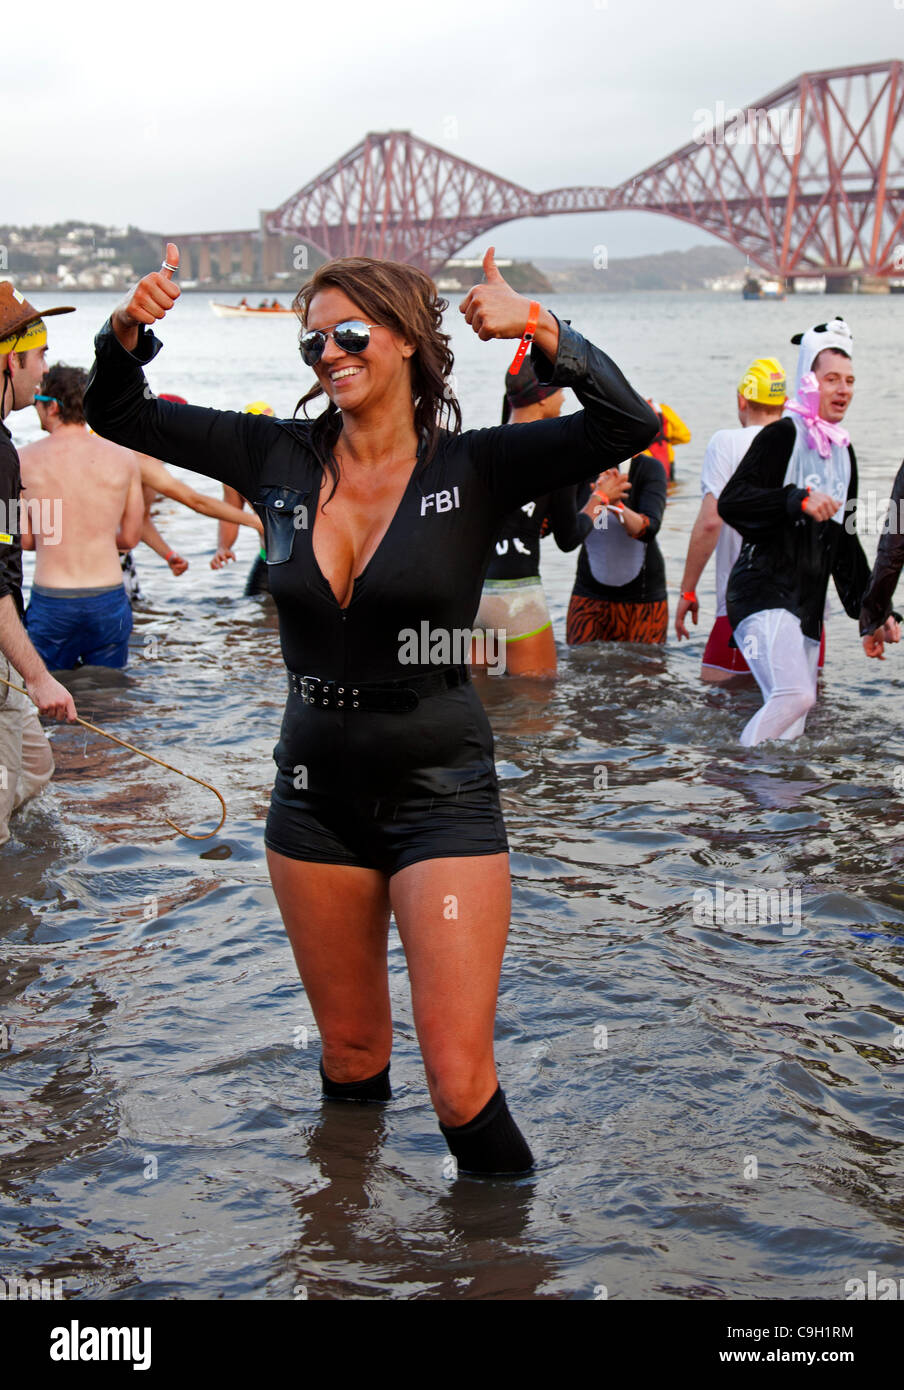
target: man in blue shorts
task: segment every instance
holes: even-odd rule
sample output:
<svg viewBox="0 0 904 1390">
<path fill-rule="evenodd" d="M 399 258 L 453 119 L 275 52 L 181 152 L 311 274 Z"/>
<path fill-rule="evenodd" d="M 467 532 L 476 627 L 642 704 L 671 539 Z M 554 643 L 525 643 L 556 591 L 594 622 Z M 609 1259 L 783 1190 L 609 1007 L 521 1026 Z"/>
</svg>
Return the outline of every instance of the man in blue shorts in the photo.
<svg viewBox="0 0 904 1390">
<path fill-rule="evenodd" d="M 23 515 L 22 546 L 36 551 L 34 579 L 26 619 L 29 637 L 49 669 L 70 669 L 82 665 L 125 667 L 133 613 L 124 586 L 119 551 L 139 544 L 145 514 L 139 466 L 134 452 L 90 433 L 86 425 L 82 401 L 87 377 L 82 369 L 56 364 L 47 371 L 34 402 L 47 437 L 21 450 L 21 472 L 27 506 Z"/>
</svg>

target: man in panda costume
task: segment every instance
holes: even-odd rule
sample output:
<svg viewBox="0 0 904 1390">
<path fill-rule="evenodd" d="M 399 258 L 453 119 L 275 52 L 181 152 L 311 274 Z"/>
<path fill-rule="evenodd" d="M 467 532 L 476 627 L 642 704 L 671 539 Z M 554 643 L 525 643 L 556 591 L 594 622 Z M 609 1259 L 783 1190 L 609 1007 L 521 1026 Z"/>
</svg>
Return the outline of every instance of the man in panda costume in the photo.
<svg viewBox="0 0 904 1390">
<path fill-rule="evenodd" d="M 807 713 L 816 701 L 818 656 L 828 580 L 831 576 L 848 616 L 858 618 L 871 571 L 856 533 L 857 467 L 848 434 L 840 425 L 853 397 L 852 335 L 847 324 L 838 317 L 791 338 L 799 346 L 795 398 L 787 402 L 783 418 L 763 428 L 719 497 L 718 514 L 741 534 L 743 546 L 729 578 L 725 602 L 734 637 L 763 693 L 764 704 L 744 728 L 740 742 L 748 747 L 770 739 L 792 739 L 803 734 Z M 898 640 L 897 626 L 891 618 L 885 632 L 889 641 Z"/>
</svg>

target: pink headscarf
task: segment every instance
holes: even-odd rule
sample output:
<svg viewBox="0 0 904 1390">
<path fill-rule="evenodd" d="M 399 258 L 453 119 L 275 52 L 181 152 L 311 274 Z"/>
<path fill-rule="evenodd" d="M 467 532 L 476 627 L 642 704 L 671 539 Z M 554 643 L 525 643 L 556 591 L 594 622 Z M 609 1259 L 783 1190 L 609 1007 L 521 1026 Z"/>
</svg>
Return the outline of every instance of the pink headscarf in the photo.
<svg viewBox="0 0 904 1390">
<path fill-rule="evenodd" d="M 810 448 L 815 448 L 823 459 L 829 458 L 833 443 L 845 448 L 850 442 L 850 435 L 839 425 L 828 421 L 819 416 L 820 396 L 820 388 L 818 380 L 813 372 L 808 372 L 803 375 L 799 385 L 797 398 L 788 400 L 785 405 L 785 410 L 800 415 L 807 427 L 807 442 Z"/>
</svg>

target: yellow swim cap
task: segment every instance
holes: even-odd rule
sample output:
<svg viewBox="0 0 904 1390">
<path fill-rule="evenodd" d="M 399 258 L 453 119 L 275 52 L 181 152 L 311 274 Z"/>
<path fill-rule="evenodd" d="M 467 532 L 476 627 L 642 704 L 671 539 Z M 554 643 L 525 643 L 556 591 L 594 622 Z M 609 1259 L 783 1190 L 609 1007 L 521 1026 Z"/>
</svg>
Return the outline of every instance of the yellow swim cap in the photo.
<svg viewBox="0 0 904 1390">
<path fill-rule="evenodd" d="M 778 360 L 773 358 L 761 358 L 753 361 L 747 369 L 738 387 L 739 394 L 753 403 L 764 405 L 782 405 L 785 401 L 787 384 L 785 371 Z"/>
<path fill-rule="evenodd" d="M 268 403 L 259 400 L 251 403 L 244 407 L 244 413 L 248 413 L 273 416 L 274 412 L 272 408 Z"/>
</svg>

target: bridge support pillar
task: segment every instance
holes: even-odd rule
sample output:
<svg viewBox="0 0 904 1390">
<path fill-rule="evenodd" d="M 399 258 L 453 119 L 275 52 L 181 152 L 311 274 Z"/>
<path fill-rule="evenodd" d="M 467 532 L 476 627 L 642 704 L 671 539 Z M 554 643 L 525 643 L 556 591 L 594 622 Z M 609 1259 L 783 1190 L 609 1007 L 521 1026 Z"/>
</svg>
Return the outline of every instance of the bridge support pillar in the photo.
<svg viewBox="0 0 904 1390">
<path fill-rule="evenodd" d="M 268 214 L 264 209 L 260 211 L 260 221 L 262 237 L 261 246 L 261 270 L 263 283 L 269 283 L 274 277 L 277 271 L 283 269 L 283 237 L 278 234 L 271 234 L 266 228 L 266 218 Z"/>
<path fill-rule="evenodd" d="M 860 293 L 869 294 L 887 294 L 890 292 L 888 278 L 879 276 L 868 275 L 861 278 L 860 289 Z"/>
<path fill-rule="evenodd" d="M 858 293 L 860 289 L 860 275 L 848 272 L 848 273 L 826 273 L 826 293 Z"/>
<path fill-rule="evenodd" d="M 207 240 L 203 240 L 199 243 L 198 256 L 198 278 L 202 282 L 211 280 L 211 268 L 210 247 Z"/>
</svg>

